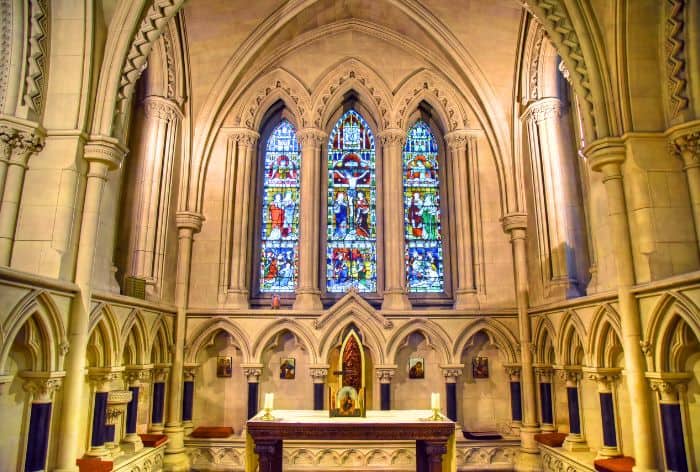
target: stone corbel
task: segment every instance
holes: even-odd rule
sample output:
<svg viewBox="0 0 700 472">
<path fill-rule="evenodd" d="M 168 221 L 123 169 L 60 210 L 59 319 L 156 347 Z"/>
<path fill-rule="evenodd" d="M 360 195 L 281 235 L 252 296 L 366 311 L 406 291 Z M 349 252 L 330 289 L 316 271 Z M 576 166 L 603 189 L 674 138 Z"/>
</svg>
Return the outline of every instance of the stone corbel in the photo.
<svg viewBox="0 0 700 472">
<path fill-rule="evenodd" d="M 53 402 L 54 393 L 61 387 L 65 372 L 42 372 L 26 371 L 20 374 L 24 381 L 23 389 L 33 395 L 32 403 L 49 403 Z"/>
</svg>

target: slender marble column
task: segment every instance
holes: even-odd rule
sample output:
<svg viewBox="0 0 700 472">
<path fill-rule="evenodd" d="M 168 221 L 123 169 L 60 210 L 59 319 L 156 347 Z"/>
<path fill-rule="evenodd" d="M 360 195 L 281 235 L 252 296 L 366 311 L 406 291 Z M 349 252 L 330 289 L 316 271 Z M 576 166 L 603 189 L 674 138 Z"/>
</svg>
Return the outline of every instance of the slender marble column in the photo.
<svg viewBox="0 0 700 472">
<path fill-rule="evenodd" d="M 616 399 L 615 390 L 616 384 L 619 380 L 620 369 L 616 368 L 594 368 L 585 370 L 591 380 L 596 381 L 600 400 L 603 443 L 598 453 L 600 457 L 616 457 L 622 455 L 619 445 L 616 410 Z"/>
<path fill-rule="evenodd" d="M 190 433 L 193 429 L 193 410 L 195 386 L 195 381 L 198 365 L 186 365 L 184 369 L 184 382 L 182 404 L 182 415 L 183 427 L 186 435 Z"/>
<path fill-rule="evenodd" d="M 65 362 L 66 376 L 64 382 L 64 394 L 62 402 L 59 430 L 61 440 L 58 444 L 56 470 L 64 472 L 77 470 L 76 461 L 81 442 L 79 422 L 74 420 L 84 414 L 83 391 L 85 380 L 85 363 L 89 329 L 89 316 L 91 305 L 91 283 L 101 200 L 108 171 L 115 169 L 120 165 L 126 151 L 113 137 L 95 137 L 84 147 L 84 158 L 88 163 L 88 171 L 84 199 L 75 274 L 75 282 L 80 288 L 80 294 L 72 300 L 68 330 L 68 349 Z"/>
<path fill-rule="evenodd" d="M 165 389 L 169 374 L 169 367 L 162 365 L 157 365 L 153 370 L 153 381 L 152 386 L 151 423 L 149 431 L 155 433 L 162 433 L 164 429 L 163 421 L 164 417 L 165 397 Z"/>
<path fill-rule="evenodd" d="M 458 415 L 457 386 L 457 378 L 462 375 L 463 368 L 463 364 L 451 364 L 449 365 L 441 365 L 442 372 L 445 379 L 446 395 L 446 416 L 453 421 L 457 422 Z"/>
<path fill-rule="evenodd" d="M 7 172 L 7 168 L 12 154 L 13 147 L 16 137 L 16 129 L 7 126 L 0 125 L 0 198 L 4 192 L 4 189 Z"/>
<path fill-rule="evenodd" d="M 658 396 L 659 407 L 666 465 L 666 470 L 684 472 L 689 470 L 686 446 L 686 436 L 683 425 L 683 395 L 687 390 L 687 383 L 692 379 L 692 375 L 684 372 L 660 373 L 647 373 L 653 391 L 657 392 Z"/>
<path fill-rule="evenodd" d="M 454 224 L 455 232 L 459 238 L 459 244 L 456 244 L 456 262 L 455 309 L 463 309 L 474 305 L 476 301 L 476 290 L 474 280 L 473 247 L 470 196 L 469 167 L 469 155 L 467 147 L 474 133 L 467 130 L 456 130 L 445 135 L 445 140 L 448 146 L 448 154 L 452 172 L 452 183 L 453 199 L 455 207 Z"/>
<path fill-rule="evenodd" d="M 672 140 L 673 145 L 683 161 L 690 195 L 693 214 L 697 241 L 700 245 L 700 128 L 696 125 L 694 130 L 681 129 Z"/>
<path fill-rule="evenodd" d="M 541 419 L 542 432 L 552 432 L 556 431 L 553 407 L 553 387 L 552 383 L 553 377 L 553 369 L 549 366 L 537 366 L 534 371 L 539 379 L 540 405 Z"/>
<path fill-rule="evenodd" d="M 567 402 L 569 418 L 569 433 L 564 442 L 563 446 L 566 450 L 573 451 L 586 451 L 589 449 L 586 442 L 583 425 L 581 412 L 580 391 L 581 369 L 579 366 L 567 366 L 559 370 L 560 378 L 565 381 L 567 393 Z"/>
<path fill-rule="evenodd" d="M 328 374 L 329 365 L 324 365 L 322 366 L 310 366 L 310 372 L 313 382 L 313 388 L 314 410 L 323 410 L 324 408 L 325 384 Z"/>
<path fill-rule="evenodd" d="M 530 318 L 528 313 L 529 293 L 526 232 L 527 224 L 527 215 L 518 213 L 505 215 L 502 221 L 504 231 L 510 234 L 513 255 L 515 279 L 516 300 L 517 304 L 519 329 L 521 365 L 521 385 L 523 400 L 523 421 L 521 429 L 521 452 L 518 461 L 520 467 L 536 467 L 539 462 L 539 447 L 533 436 L 539 432 L 539 425 L 537 419 L 537 406 L 535 388 L 535 378 L 533 366 L 533 356 Z"/>
<path fill-rule="evenodd" d="M 255 173 L 254 165 L 255 155 L 255 147 L 260 134 L 252 130 L 242 128 L 230 137 L 236 144 L 235 149 L 237 168 L 235 174 L 235 183 L 232 234 L 230 277 L 227 300 L 227 304 L 234 309 L 249 309 L 249 273 L 251 257 L 249 249 L 249 242 L 253 229 L 250 223 L 253 205 L 254 191 L 253 181 Z"/>
<path fill-rule="evenodd" d="M 11 142 L 12 150 L 6 173 L 0 208 L 0 265 L 6 266 L 10 265 L 19 209 L 27 164 L 30 157 L 33 153 L 38 152 L 43 148 L 43 135 L 37 130 L 32 131 L 18 131 L 16 137 Z"/>
<path fill-rule="evenodd" d="M 327 134 L 316 128 L 304 128 L 297 133 L 297 138 L 301 146 L 301 185 L 299 225 L 300 232 L 299 247 L 299 274 L 298 287 L 294 304 L 294 310 L 321 310 L 323 306 L 320 298 L 319 277 L 319 262 L 320 258 L 319 249 L 321 223 L 320 218 L 320 209 L 321 195 L 320 191 L 321 147 L 328 138 Z"/>
<path fill-rule="evenodd" d="M 248 419 L 249 419 L 256 415 L 259 409 L 258 407 L 259 387 L 259 378 L 262 373 L 263 364 L 242 364 L 241 366 L 247 379 L 248 385 Z"/>
<path fill-rule="evenodd" d="M 652 409 L 647 408 L 651 401 L 650 394 L 645 376 L 646 364 L 641 348 L 642 336 L 642 326 L 638 303 L 631 289 L 635 284 L 635 276 L 631 237 L 627 213 L 622 172 L 622 165 L 626 156 L 624 143 L 619 138 L 606 138 L 593 143 L 584 150 L 592 170 L 602 172 L 608 203 L 608 218 L 614 250 L 617 273 L 618 299 L 625 367 L 625 374 L 628 390 L 632 428 L 635 432 L 633 440 L 636 472 L 651 471 L 657 470 L 654 424 Z"/>
<path fill-rule="evenodd" d="M 511 428 L 515 433 L 519 434 L 522 423 L 522 401 L 520 377 L 520 365 L 514 364 L 509 364 L 504 366 L 509 377 L 510 402 L 512 415 Z"/>
<path fill-rule="evenodd" d="M 111 382 L 117 379 L 118 374 L 109 368 L 94 368 L 89 371 L 89 379 L 94 391 L 94 396 L 90 448 L 85 455 L 88 457 L 107 459 L 110 453 L 105 446 L 107 433 L 107 404 L 109 392 L 111 388 Z"/>
<path fill-rule="evenodd" d="M 380 384 L 380 410 L 391 410 L 391 382 L 398 366 L 392 365 L 390 366 L 375 366 L 375 372 Z"/>
<path fill-rule="evenodd" d="M 382 166 L 383 178 L 382 183 L 384 231 L 383 235 L 385 284 L 382 310 L 409 310 L 411 305 L 406 292 L 405 258 L 404 213 L 402 170 L 402 152 L 406 138 L 406 132 L 401 129 L 392 128 L 383 131 L 380 135 L 382 146 Z"/>
<path fill-rule="evenodd" d="M 127 452 L 137 452 L 143 448 L 143 444 L 141 438 L 137 433 L 138 407 L 141 383 L 147 381 L 150 377 L 150 366 L 131 366 L 126 368 L 125 375 L 125 379 L 129 390 L 132 394 L 132 398 L 127 407 L 126 415 L 125 436 L 121 442 L 121 448 Z"/>
<path fill-rule="evenodd" d="M 21 375 L 25 380 L 23 388 L 32 395 L 31 409 L 24 470 L 28 472 L 41 471 L 46 469 L 46 463 L 50 430 L 53 398 L 55 392 L 60 387 L 64 372 L 26 372 Z"/>
</svg>

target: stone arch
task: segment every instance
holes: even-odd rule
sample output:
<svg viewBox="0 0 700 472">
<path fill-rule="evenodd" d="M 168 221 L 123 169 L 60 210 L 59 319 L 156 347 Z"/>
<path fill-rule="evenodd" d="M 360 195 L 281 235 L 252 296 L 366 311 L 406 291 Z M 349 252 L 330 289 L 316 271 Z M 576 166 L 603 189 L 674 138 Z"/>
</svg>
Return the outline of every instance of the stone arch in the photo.
<svg viewBox="0 0 700 472">
<path fill-rule="evenodd" d="M 480 331 L 484 331 L 489 338 L 489 341 L 499 347 L 507 357 L 507 362 L 512 363 L 516 363 L 518 357 L 516 353 L 516 349 L 518 344 L 517 340 L 508 328 L 499 321 L 482 317 L 476 320 L 465 328 L 457 337 L 455 341 L 452 353 L 454 359 L 459 359 L 468 342 L 474 335 Z"/>
<path fill-rule="evenodd" d="M 165 320 L 165 317 L 162 313 L 153 324 L 149 337 L 150 342 L 149 343 L 150 348 L 148 352 L 148 356 L 149 362 L 164 364 L 170 363 L 171 357 L 171 347 L 173 343 L 171 330 L 169 328 Z"/>
<path fill-rule="evenodd" d="M 535 363 L 548 364 L 556 363 L 558 359 L 556 357 L 558 353 L 556 349 L 557 343 L 554 326 L 550 319 L 545 316 L 539 316 L 536 322 L 534 331 L 533 342 L 535 350 Z M 549 359 L 548 349 L 550 349 L 554 352 L 555 359 Z"/>
<path fill-rule="evenodd" d="M 100 303 L 91 311 L 88 332 L 88 355 L 91 355 L 97 365 L 91 365 L 91 367 L 110 367 L 115 366 L 121 363 L 119 356 L 120 335 L 116 316 L 110 305 L 104 303 Z"/>
<path fill-rule="evenodd" d="M 122 327 L 119 346 L 118 359 L 123 359 L 126 350 L 132 351 L 130 357 L 134 364 L 142 365 L 148 363 L 146 358 L 147 346 L 147 328 L 142 314 L 140 310 L 134 309 L 129 314 Z M 129 343 L 133 339 L 133 344 Z"/>
<path fill-rule="evenodd" d="M 263 335 L 258 338 L 253 344 L 252 357 L 253 362 L 261 362 L 262 356 L 265 349 L 273 339 L 283 332 L 287 331 L 294 335 L 302 344 L 309 354 L 309 361 L 312 365 L 318 363 L 318 352 L 315 348 L 316 344 L 314 336 L 299 322 L 290 318 L 282 318 L 284 319 L 274 321 L 268 330 L 263 330 Z"/>
<path fill-rule="evenodd" d="M 560 324 L 557 348 L 557 355 L 560 363 L 564 365 L 581 365 L 586 357 L 586 353 L 584 349 L 584 342 L 586 333 L 585 328 L 578 315 L 573 311 L 566 311 Z"/>
<path fill-rule="evenodd" d="M 210 319 L 193 334 L 186 344 L 186 362 L 195 363 L 198 355 L 201 350 L 212 343 L 219 331 L 224 331 L 233 337 L 236 341 L 237 347 L 241 350 L 243 363 L 253 361 L 252 352 L 248 338 L 244 331 L 232 320 L 226 317 L 219 316 Z"/>
<path fill-rule="evenodd" d="M 617 367 L 613 365 L 614 358 L 622 351 L 621 337 L 621 328 L 618 313 L 607 303 L 599 307 L 594 317 L 592 322 L 588 341 L 587 350 L 588 355 L 587 364 L 592 367 Z"/>
<path fill-rule="evenodd" d="M 7 359 L 14 341 L 24 326 L 31 326 L 27 323 L 33 324 L 31 336 L 35 341 L 30 349 L 33 359 L 33 370 L 50 371 L 57 371 L 61 369 L 63 358 L 68 349 L 68 344 L 65 329 L 58 308 L 48 292 L 41 290 L 35 290 L 25 295 L 15 306 L 0 328 L 0 373 L 5 371 Z"/>
<path fill-rule="evenodd" d="M 331 351 L 335 346 L 334 343 L 349 326 L 353 324 L 361 331 L 363 339 L 363 345 L 368 348 L 373 357 L 373 365 L 381 365 L 385 364 L 386 355 L 382 347 L 385 346 L 384 337 L 377 329 L 366 321 L 358 317 L 354 317 L 352 313 L 348 313 L 338 318 L 336 323 L 322 335 L 319 344 L 319 358 L 324 362 L 329 358 Z"/>
<path fill-rule="evenodd" d="M 674 292 L 665 292 L 652 311 L 647 328 L 645 338 L 645 346 L 649 346 L 647 358 L 651 362 L 650 369 L 656 371 L 681 371 L 680 361 L 683 356 L 683 350 L 682 341 L 690 341 L 693 335 L 700 342 L 700 309 L 692 300 L 680 293 Z M 680 339 L 673 339 L 679 335 Z"/>
<path fill-rule="evenodd" d="M 411 334 L 417 332 L 423 335 L 428 343 L 439 355 L 441 363 L 446 364 L 450 364 L 454 362 L 450 352 L 451 341 L 448 335 L 442 327 L 431 321 L 423 319 L 414 318 L 397 330 L 388 341 L 386 345 L 386 357 L 387 361 L 396 364 L 396 359 L 402 343 Z"/>
</svg>

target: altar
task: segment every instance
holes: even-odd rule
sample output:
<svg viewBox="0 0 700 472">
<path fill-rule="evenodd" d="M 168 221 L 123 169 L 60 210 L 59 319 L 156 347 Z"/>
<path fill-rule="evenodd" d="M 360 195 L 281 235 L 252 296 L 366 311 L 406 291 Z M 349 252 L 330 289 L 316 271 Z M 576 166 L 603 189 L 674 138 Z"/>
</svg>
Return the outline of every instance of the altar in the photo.
<svg viewBox="0 0 700 472">
<path fill-rule="evenodd" d="M 456 472 L 455 447 L 455 424 L 447 418 L 436 421 L 425 420 L 432 414 L 431 410 L 402 410 L 382 411 L 368 410 L 365 417 L 329 417 L 328 411 L 316 410 L 273 410 L 274 421 L 261 420 L 262 412 L 248 421 L 246 425 L 246 472 L 254 472 L 258 466 L 261 472 L 282 472 L 282 441 L 296 439 L 329 441 L 340 440 L 375 441 L 390 440 L 410 440 L 416 442 L 416 470 L 420 472 Z"/>
</svg>

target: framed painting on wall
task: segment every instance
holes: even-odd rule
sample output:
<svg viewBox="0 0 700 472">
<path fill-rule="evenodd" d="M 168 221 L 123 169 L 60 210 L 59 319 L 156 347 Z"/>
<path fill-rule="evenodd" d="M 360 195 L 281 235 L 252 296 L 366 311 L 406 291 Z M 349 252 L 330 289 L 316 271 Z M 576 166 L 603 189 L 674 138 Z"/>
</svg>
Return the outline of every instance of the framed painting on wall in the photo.
<svg viewBox="0 0 700 472">
<path fill-rule="evenodd" d="M 424 360 L 425 359 L 418 357 L 414 358 L 409 358 L 408 373 L 409 371 L 409 379 L 425 379 Z"/>
<path fill-rule="evenodd" d="M 474 379 L 485 379 L 489 378 L 488 363 L 488 357 L 475 357 L 472 361 L 472 375 Z"/>
<path fill-rule="evenodd" d="M 289 380 L 295 379 L 295 358 L 282 358 L 280 362 L 280 379 Z"/>
<path fill-rule="evenodd" d="M 232 377 L 232 356 L 217 356 L 217 377 Z"/>
</svg>

